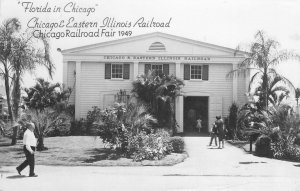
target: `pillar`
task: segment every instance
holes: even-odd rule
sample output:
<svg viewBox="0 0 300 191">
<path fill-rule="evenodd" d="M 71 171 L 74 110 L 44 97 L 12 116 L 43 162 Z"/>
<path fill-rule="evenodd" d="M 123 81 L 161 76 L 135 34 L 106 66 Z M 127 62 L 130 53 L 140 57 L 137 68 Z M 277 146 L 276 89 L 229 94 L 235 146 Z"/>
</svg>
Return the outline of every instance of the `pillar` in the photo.
<svg viewBox="0 0 300 191">
<path fill-rule="evenodd" d="M 133 63 L 133 80 L 135 80 L 137 78 L 138 74 L 138 63 L 140 62 L 136 61 Z"/>
<path fill-rule="evenodd" d="M 232 79 L 233 81 L 232 80 L 233 85 L 232 94 L 232 98 L 233 102 L 239 103 L 238 102 L 238 95 L 237 97 L 238 93 L 238 74 L 235 74 L 235 77 L 234 75 Z M 237 63 L 233 63 L 233 70 L 237 69 Z"/>
<path fill-rule="evenodd" d="M 79 120 L 80 118 L 80 89 L 81 79 L 80 81 L 81 75 L 81 63 L 80 61 L 76 61 L 76 77 L 75 94 L 75 119 Z"/>
<path fill-rule="evenodd" d="M 178 126 L 177 132 L 183 132 L 183 114 L 184 116 L 183 111 L 183 96 L 178 96 L 175 101 L 176 106 L 175 109 L 176 107 L 175 111 L 176 109 L 175 113 L 175 117 L 179 127 Z"/>
<path fill-rule="evenodd" d="M 176 77 L 180 78 L 181 73 L 180 66 L 181 68 L 181 63 L 180 62 L 176 62 L 175 65 L 175 73 Z"/>
<path fill-rule="evenodd" d="M 67 82 L 68 76 L 68 62 L 67 61 L 63 61 L 63 82 L 64 88 L 66 88 L 70 85 L 66 84 L 69 82 Z"/>
<path fill-rule="evenodd" d="M 183 133 L 183 114 L 184 116 L 183 111 L 184 111 L 183 108 L 183 96 L 178 96 L 175 101 L 175 117 L 179 127 L 178 126 L 177 132 L 181 133 L 182 131 Z M 180 78 L 181 74 L 181 64 L 180 62 L 176 62 L 175 65 L 175 74 L 177 78 Z"/>
</svg>

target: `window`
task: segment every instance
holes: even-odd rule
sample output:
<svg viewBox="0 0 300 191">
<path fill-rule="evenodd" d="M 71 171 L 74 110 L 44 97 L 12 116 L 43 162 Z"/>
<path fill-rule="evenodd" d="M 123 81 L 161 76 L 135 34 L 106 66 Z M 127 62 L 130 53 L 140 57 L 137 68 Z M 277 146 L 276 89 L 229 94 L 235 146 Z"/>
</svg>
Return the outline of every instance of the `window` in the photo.
<svg viewBox="0 0 300 191">
<path fill-rule="evenodd" d="M 160 42 L 155 42 L 151 44 L 148 50 L 151 51 L 166 51 L 166 48 L 164 44 Z"/>
<path fill-rule="evenodd" d="M 191 65 L 191 71 L 190 69 L 191 73 L 191 79 L 202 79 L 202 66 L 200 65 Z"/>
<path fill-rule="evenodd" d="M 152 70 L 155 71 L 155 74 L 158 75 L 163 73 L 163 65 L 161 64 L 152 64 Z"/>
<path fill-rule="evenodd" d="M 112 64 L 111 67 L 112 65 L 111 70 L 111 78 L 114 79 L 122 79 L 123 77 L 123 64 Z"/>
</svg>

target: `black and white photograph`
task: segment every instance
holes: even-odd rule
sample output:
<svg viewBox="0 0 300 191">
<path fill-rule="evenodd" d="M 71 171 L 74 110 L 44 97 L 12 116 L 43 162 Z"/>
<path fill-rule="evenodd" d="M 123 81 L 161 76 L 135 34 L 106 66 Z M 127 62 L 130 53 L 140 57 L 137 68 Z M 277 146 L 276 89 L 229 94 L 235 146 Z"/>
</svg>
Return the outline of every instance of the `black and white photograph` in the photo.
<svg viewBox="0 0 300 191">
<path fill-rule="evenodd" d="M 296 191 L 300 189 L 300 0 L 88 0 L 0 0 L 0 191 L 92 191 L 96 190 L 113 191 L 117 190 L 140 191 L 251 191 L 256 190 L 269 191 Z"/>
</svg>

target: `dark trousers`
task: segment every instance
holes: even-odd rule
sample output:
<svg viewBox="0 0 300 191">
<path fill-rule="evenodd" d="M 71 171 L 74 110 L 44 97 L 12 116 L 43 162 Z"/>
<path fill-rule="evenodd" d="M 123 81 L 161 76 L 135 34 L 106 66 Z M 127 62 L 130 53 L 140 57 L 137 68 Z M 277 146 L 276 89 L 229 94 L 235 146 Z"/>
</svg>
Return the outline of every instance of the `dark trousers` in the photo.
<svg viewBox="0 0 300 191">
<path fill-rule="evenodd" d="M 215 144 L 217 147 L 217 135 L 215 133 L 211 133 L 210 145 L 209 143 L 210 147 L 211 146 L 214 139 L 215 139 Z"/>
<path fill-rule="evenodd" d="M 29 165 L 30 169 L 30 171 L 29 175 L 34 175 L 34 167 L 35 163 L 34 154 L 32 154 L 27 150 L 25 145 L 24 144 L 23 150 L 25 154 L 26 158 L 26 159 L 22 164 L 17 167 L 17 168 L 20 172 Z M 35 147 L 31 147 L 32 150 L 35 151 Z"/>
</svg>

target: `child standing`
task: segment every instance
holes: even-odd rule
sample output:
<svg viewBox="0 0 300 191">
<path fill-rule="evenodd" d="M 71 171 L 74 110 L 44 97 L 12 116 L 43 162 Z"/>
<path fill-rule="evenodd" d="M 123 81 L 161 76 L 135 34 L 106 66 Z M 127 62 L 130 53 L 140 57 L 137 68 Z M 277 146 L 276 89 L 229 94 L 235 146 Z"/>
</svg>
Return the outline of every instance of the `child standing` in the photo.
<svg viewBox="0 0 300 191">
<path fill-rule="evenodd" d="M 199 116 L 199 118 L 198 118 L 196 127 L 198 130 L 200 134 L 202 127 L 202 123 L 201 116 Z"/>
</svg>

